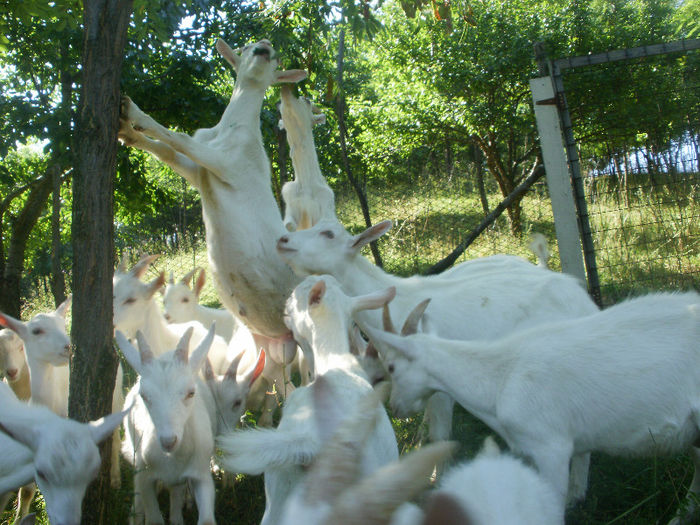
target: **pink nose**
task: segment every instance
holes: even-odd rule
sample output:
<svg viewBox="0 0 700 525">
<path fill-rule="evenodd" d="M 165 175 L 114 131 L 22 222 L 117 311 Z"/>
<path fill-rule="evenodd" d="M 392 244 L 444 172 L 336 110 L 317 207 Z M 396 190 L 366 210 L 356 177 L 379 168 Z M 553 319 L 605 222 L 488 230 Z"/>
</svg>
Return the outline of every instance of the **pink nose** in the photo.
<svg viewBox="0 0 700 525">
<path fill-rule="evenodd" d="M 5 371 L 7 375 L 10 380 L 14 380 L 17 377 L 18 373 L 18 369 L 9 369 Z"/>
<path fill-rule="evenodd" d="M 173 451 L 176 445 L 177 441 L 177 436 L 170 436 L 168 437 L 161 437 L 160 439 L 161 447 L 167 452 Z"/>
</svg>

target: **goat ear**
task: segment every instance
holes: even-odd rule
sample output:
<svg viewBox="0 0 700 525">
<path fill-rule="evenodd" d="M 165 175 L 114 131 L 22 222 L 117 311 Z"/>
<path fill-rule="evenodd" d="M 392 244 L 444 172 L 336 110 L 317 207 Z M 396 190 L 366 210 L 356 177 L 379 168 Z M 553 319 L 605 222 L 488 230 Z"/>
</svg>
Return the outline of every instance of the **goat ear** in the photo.
<svg viewBox="0 0 700 525">
<path fill-rule="evenodd" d="M 388 304 L 396 296 L 396 288 L 392 286 L 385 290 L 361 296 L 354 297 L 352 301 L 352 314 L 362 310 L 373 309 L 378 309 Z"/>
<path fill-rule="evenodd" d="M 343 521 L 343 516 L 353 515 L 353 523 L 384 523 L 389 522 L 394 511 L 402 504 L 412 498 L 430 485 L 430 477 L 436 463 L 441 463 L 452 455 L 456 447 L 454 442 L 441 442 L 427 445 L 403 457 L 400 461 L 392 463 L 380 469 L 354 487 L 344 492 L 335 504 L 325 523 L 338 523 Z"/>
<path fill-rule="evenodd" d="M 472 523 L 472 520 L 468 517 L 466 512 L 455 498 L 448 493 L 436 491 L 429 499 L 425 513 L 425 516 L 422 525 L 462 525 Z"/>
<path fill-rule="evenodd" d="M 183 284 L 189 287 L 191 286 L 191 282 L 192 278 L 197 271 L 198 269 L 197 267 L 185 274 L 180 281 Z"/>
<path fill-rule="evenodd" d="M 275 79 L 272 83 L 295 83 L 299 82 L 303 80 L 307 77 L 308 73 L 304 70 L 296 69 L 290 69 L 292 70 L 281 71 L 279 70 L 275 72 Z"/>
<path fill-rule="evenodd" d="M 248 386 L 251 387 L 256 380 L 262 373 L 264 369 L 266 361 L 266 356 L 265 349 L 261 348 L 257 363 L 253 371 L 245 378 L 248 382 Z"/>
<path fill-rule="evenodd" d="M 427 307 L 431 300 L 430 298 L 424 300 L 420 303 L 411 311 L 403 325 L 401 333 L 403 336 L 417 333 L 418 329 L 418 324 L 424 314 Z"/>
<path fill-rule="evenodd" d="M 325 280 L 321 279 L 315 283 L 309 293 L 309 307 L 316 306 L 320 304 L 326 291 L 326 285 Z"/>
<path fill-rule="evenodd" d="M 166 280 L 164 272 L 160 272 L 159 275 L 148 284 L 148 294 L 149 298 L 153 296 L 156 292 L 162 289 L 165 285 Z"/>
<path fill-rule="evenodd" d="M 206 280 L 206 275 L 204 269 L 200 269 L 199 273 L 196 280 L 194 288 L 194 293 L 197 298 L 199 298 L 205 284 Z"/>
<path fill-rule="evenodd" d="M 120 412 L 110 414 L 102 418 L 88 423 L 91 435 L 95 443 L 98 444 L 107 439 L 121 423 L 123 419 L 133 407 L 133 402 L 128 408 Z"/>
<path fill-rule="evenodd" d="M 0 312 L 0 326 L 7 328 L 11 330 L 17 334 L 21 339 L 25 339 L 29 335 L 28 330 L 25 323 L 6 314 Z"/>
<path fill-rule="evenodd" d="M 56 308 L 55 313 L 59 315 L 65 319 L 65 318 L 72 303 L 72 294 L 71 294 Z"/>
<path fill-rule="evenodd" d="M 128 255 L 126 251 L 124 251 L 121 258 L 115 271 L 115 273 L 122 273 L 122 274 L 127 272 L 128 259 Z"/>
<path fill-rule="evenodd" d="M 14 440 L 26 446 L 35 453 L 39 445 L 41 431 L 37 421 L 30 418 L 16 418 L 10 413 L 8 417 L 3 416 L 0 420 L 0 431 L 6 434 Z"/>
<path fill-rule="evenodd" d="M 143 276 L 150 266 L 160 255 L 155 253 L 154 255 L 149 255 L 144 257 L 138 262 L 134 266 L 130 271 L 131 275 L 139 279 Z"/>
<path fill-rule="evenodd" d="M 358 250 L 364 246 L 377 239 L 387 232 L 393 225 L 392 220 L 385 220 L 368 228 L 363 232 L 351 238 L 351 249 Z"/>
<path fill-rule="evenodd" d="M 134 370 L 139 374 L 141 374 L 142 363 L 141 362 L 141 356 L 139 350 L 132 345 L 121 331 L 117 330 L 115 334 L 115 339 L 125 358 Z"/>
<path fill-rule="evenodd" d="M 215 336 L 215 331 L 216 323 L 213 323 L 204 339 L 200 343 L 196 349 L 190 354 L 190 369 L 197 373 L 201 367 L 204 360 L 207 356 Z"/>
<path fill-rule="evenodd" d="M 237 71 L 241 60 L 240 55 L 235 52 L 224 40 L 218 39 L 216 43 L 216 48 L 220 55 Z"/>
</svg>

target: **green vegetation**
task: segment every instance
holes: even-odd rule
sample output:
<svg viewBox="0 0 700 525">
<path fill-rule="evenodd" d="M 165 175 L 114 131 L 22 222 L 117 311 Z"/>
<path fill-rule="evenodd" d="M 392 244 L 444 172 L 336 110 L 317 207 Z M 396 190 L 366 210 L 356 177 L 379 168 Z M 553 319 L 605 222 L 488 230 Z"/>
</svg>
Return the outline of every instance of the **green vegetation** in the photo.
<svg viewBox="0 0 700 525">
<path fill-rule="evenodd" d="M 527 80 L 539 74 L 531 47 L 542 41 L 552 57 L 581 55 L 700 36 L 700 0 L 573 0 L 409 0 L 267 1 L 191 0 L 180 2 L 137 0 L 133 5 L 120 88 L 162 124 L 186 132 L 215 124 L 225 107 L 233 80 L 231 70 L 211 51 L 218 36 L 235 47 L 267 37 L 281 53 L 284 68 L 306 68 L 310 77 L 296 88 L 324 109 L 328 124 L 314 130 L 320 165 L 337 195 L 339 218 L 355 233 L 367 227 L 358 202 L 366 197 L 372 220 L 393 219 L 395 228 L 378 243 L 387 270 L 404 276 L 423 271 L 452 251 L 502 198 L 542 163 Z M 601 67 L 567 78 L 568 99 L 576 124 L 603 295 L 606 304 L 649 290 L 698 287 L 700 264 L 698 193 L 700 109 L 699 76 L 700 52 L 653 61 L 641 61 L 633 67 Z M 73 179 L 79 158 L 75 142 L 82 82 L 83 3 L 75 1 L 5 0 L 0 27 L 0 286 L 0 310 L 25 318 L 50 307 L 72 287 L 74 255 L 72 251 Z M 152 271 L 174 272 L 176 279 L 195 266 L 208 266 L 198 194 L 170 170 L 137 150 L 120 148 L 114 169 L 114 202 L 115 247 L 120 254 L 164 253 Z M 686 458 L 623 460 L 594 456 L 587 502 L 569 512 L 567 523 L 583 524 L 667 522 L 685 492 L 692 471 Z M 543 232 L 553 243 L 554 227 L 546 186 L 540 181 L 476 240 L 459 261 L 496 253 L 518 254 L 534 261 L 526 245 L 530 232 Z M 264 501 L 261 479 L 239 476 L 232 488 L 217 482 L 219 523 L 254 523 L 262 512 Z M 285 141 L 277 129 L 277 91 L 272 89 L 262 110 L 262 131 L 272 165 L 275 194 L 292 174 L 284 155 Z M 462 445 L 459 457 L 470 457 L 489 430 L 459 410 L 453 428 Z M 420 420 L 394 421 L 402 449 L 409 450 L 419 442 Z M 113 523 L 124 524 L 131 496 L 130 477 L 127 472 L 112 515 Z M 683 137 L 689 141 L 691 168 L 673 169 L 672 145 Z M 219 304 L 209 278 L 203 301 L 209 305 Z M 630 160 L 644 152 L 644 170 Z M 549 267 L 560 270 L 556 249 Z M 340 127 L 350 147 L 341 149 Z M 338 75 L 339 53 L 344 74 Z"/>
</svg>

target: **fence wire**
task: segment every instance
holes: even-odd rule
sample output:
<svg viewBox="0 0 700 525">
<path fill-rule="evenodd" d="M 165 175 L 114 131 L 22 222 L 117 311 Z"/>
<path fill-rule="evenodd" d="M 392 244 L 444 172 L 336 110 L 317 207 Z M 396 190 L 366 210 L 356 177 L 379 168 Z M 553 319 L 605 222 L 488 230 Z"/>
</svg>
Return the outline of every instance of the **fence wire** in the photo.
<svg viewBox="0 0 700 525">
<path fill-rule="evenodd" d="M 700 168 L 700 52 L 694 51 L 636 58 L 566 69 L 563 74 L 566 97 L 578 149 L 603 304 L 608 305 L 630 295 L 652 290 L 697 288 L 700 283 L 700 207 L 698 191 Z"/>
</svg>

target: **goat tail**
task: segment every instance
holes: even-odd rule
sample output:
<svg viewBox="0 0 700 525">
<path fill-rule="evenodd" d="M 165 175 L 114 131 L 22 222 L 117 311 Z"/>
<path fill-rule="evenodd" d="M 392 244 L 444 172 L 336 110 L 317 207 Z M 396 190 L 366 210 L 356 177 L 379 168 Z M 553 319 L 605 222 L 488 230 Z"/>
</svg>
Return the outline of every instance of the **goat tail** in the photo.
<svg viewBox="0 0 700 525">
<path fill-rule="evenodd" d="M 294 465 L 308 465 L 320 449 L 320 445 L 315 438 L 306 433 L 283 431 L 276 429 L 259 428 L 246 430 L 237 430 L 218 438 L 217 444 L 223 455 L 221 462 L 228 471 L 255 475 L 262 474 L 266 469 L 288 467 Z"/>
</svg>

